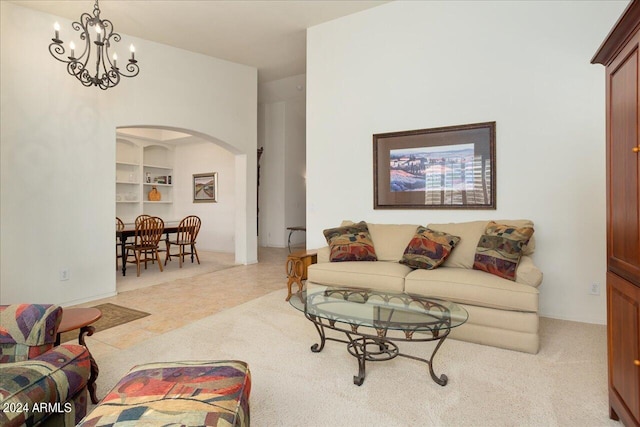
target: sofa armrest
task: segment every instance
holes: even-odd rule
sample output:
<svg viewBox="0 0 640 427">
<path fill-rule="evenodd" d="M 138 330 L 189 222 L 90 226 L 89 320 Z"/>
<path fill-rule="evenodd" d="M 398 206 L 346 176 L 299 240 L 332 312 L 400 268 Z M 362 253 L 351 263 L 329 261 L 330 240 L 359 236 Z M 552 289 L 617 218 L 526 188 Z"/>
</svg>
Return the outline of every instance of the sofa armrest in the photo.
<svg viewBox="0 0 640 427">
<path fill-rule="evenodd" d="M 62 307 L 55 305 L 27 304 L 0 305 L 0 345 L 0 363 L 8 363 L 28 360 L 40 355 L 53 348 L 58 328 L 62 318 Z"/>
<path fill-rule="evenodd" d="M 85 408 L 74 407 L 70 401 L 77 395 L 85 390 L 90 373 L 90 363 L 88 350 L 84 346 L 66 344 L 55 347 L 51 350 L 30 360 L 21 362 L 0 364 L 0 373 L 3 379 L 0 385 L 0 404 L 15 411 L 0 411 L 0 426 L 10 426 L 33 425 L 51 413 L 47 409 L 56 413 L 62 413 L 74 411 L 86 411 L 86 400 L 82 398 Z M 38 405 L 43 402 L 60 404 L 40 409 Z"/>
<path fill-rule="evenodd" d="M 317 263 L 329 263 L 330 261 L 330 248 L 329 246 L 325 246 L 317 249 Z"/>
<path fill-rule="evenodd" d="M 518 265 L 516 272 L 516 282 L 528 285 L 537 288 L 541 284 L 543 277 L 541 270 L 534 264 L 532 258 L 529 256 L 522 256 Z"/>
</svg>

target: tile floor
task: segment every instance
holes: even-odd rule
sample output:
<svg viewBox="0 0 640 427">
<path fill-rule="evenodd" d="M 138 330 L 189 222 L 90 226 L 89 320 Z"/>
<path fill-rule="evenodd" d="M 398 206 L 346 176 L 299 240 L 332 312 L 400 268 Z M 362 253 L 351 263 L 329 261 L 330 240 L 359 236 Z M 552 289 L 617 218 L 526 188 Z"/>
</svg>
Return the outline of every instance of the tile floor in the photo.
<svg viewBox="0 0 640 427">
<path fill-rule="evenodd" d="M 111 303 L 150 313 L 147 317 L 140 319 L 96 333 L 87 339 L 87 344 L 96 359 L 106 356 L 113 351 L 125 349 L 143 341 L 181 327 L 215 313 L 240 304 L 286 286 L 285 260 L 289 251 L 285 248 L 259 248 L 258 255 L 259 263 L 250 265 L 234 265 L 233 254 L 200 251 L 201 264 L 186 262 L 181 270 L 176 259 L 171 261 L 161 274 L 157 265 L 149 264 L 147 270 L 142 270 L 140 277 L 136 277 L 135 265 L 131 264 L 124 278 L 119 271 L 116 276 L 118 295 L 75 306 L 87 307 L 105 303 Z"/>
</svg>

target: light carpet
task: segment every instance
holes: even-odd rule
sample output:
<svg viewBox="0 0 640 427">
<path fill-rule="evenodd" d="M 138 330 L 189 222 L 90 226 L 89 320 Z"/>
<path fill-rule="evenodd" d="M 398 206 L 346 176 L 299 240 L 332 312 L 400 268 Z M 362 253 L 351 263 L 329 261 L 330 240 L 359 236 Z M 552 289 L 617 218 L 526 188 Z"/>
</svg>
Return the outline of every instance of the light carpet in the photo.
<svg viewBox="0 0 640 427">
<path fill-rule="evenodd" d="M 397 358 L 387 362 L 367 363 L 366 379 L 361 387 L 354 385 L 352 379 L 357 372 L 357 360 L 348 354 L 344 344 L 328 341 L 321 353 L 311 353 L 310 346 L 319 340 L 314 326 L 284 300 L 287 291 L 279 290 L 138 344 L 128 349 L 105 355 L 99 361 L 98 395 L 103 397 L 132 366 L 148 362 L 199 359 L 239 359 L 248 362 L 253 377 L 250 402 L 252 426 L 592 426 L 621 425 L 608 419 L 606 356 L 606 330 L 604 326 L 541 318 L 541 349 L 537 356 L 447 339 L 436 356 L 433 364 L 437 374 L 447 374 L 450 383 L 442 387 L 431 381 L 426 364 L 405 358 Z M 400 350 L 424 358 L 431 354 L 433 343 L 402 343 Z"/>
</svg>

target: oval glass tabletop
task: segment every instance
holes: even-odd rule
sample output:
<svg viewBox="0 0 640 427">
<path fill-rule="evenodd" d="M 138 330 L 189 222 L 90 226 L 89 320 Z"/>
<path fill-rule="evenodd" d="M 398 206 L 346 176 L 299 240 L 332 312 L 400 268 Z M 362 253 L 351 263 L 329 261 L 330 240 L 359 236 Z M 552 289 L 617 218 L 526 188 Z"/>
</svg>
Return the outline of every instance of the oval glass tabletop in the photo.
<svg viewBox="0 0 640 427">
<path fill-rule="evenodd" d="M 315 316 L 332 321 L 353 325 L 394 330 L 430 331 L 450 329 L 461 325 L 467 321 L 468 313 L 464 308 L 452 302 L 423 296 L 377 291 L 365 289 L 332 287 L 313 285 L 293 295 L 289 301 L 292 306 L 310 316 Z"/>
</svg>

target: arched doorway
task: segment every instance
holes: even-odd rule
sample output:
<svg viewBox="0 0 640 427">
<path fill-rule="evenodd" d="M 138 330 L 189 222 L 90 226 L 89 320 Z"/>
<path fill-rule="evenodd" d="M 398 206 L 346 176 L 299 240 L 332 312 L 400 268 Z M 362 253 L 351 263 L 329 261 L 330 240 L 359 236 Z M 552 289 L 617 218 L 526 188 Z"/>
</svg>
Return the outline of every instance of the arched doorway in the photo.
<svg viewBox="0 0 640 427">
<path fill-rule="evenodd" d="M 244 204 L 237 190 L 245 186 L 238 183 L 238 176 L 245 174 L 237 168 L 239 160 L 246 162 L 246 157 L 235 148 L 215 138 L 188 130 L 154 126 L 129 126 L 118 128 L 116 134 L 116 195 L 115 206 L 116 216 L 130 225 L 138 215 L 145 214 L 162 217 L 165 222 L 177 221 L 188 215 L 198 215 L 202 220 L 202 227 L 198 237 L 198 251 L 207 251 L 232 255 L 224 258 L 224 262 L 243 263 L 238 253 L 237 237 L 238 231 L 245 224 L 238 224 L 238 220 L 246 216 L 245 212 L 238 212 Z M 193 176 L 201 173 L 216 173 L 218 181 L 216 200 L 211 203 L 193 203 Z M 149 200 L 148 193 L 153 187 L 162 194 L 158 202 Z"/>
</svg>

